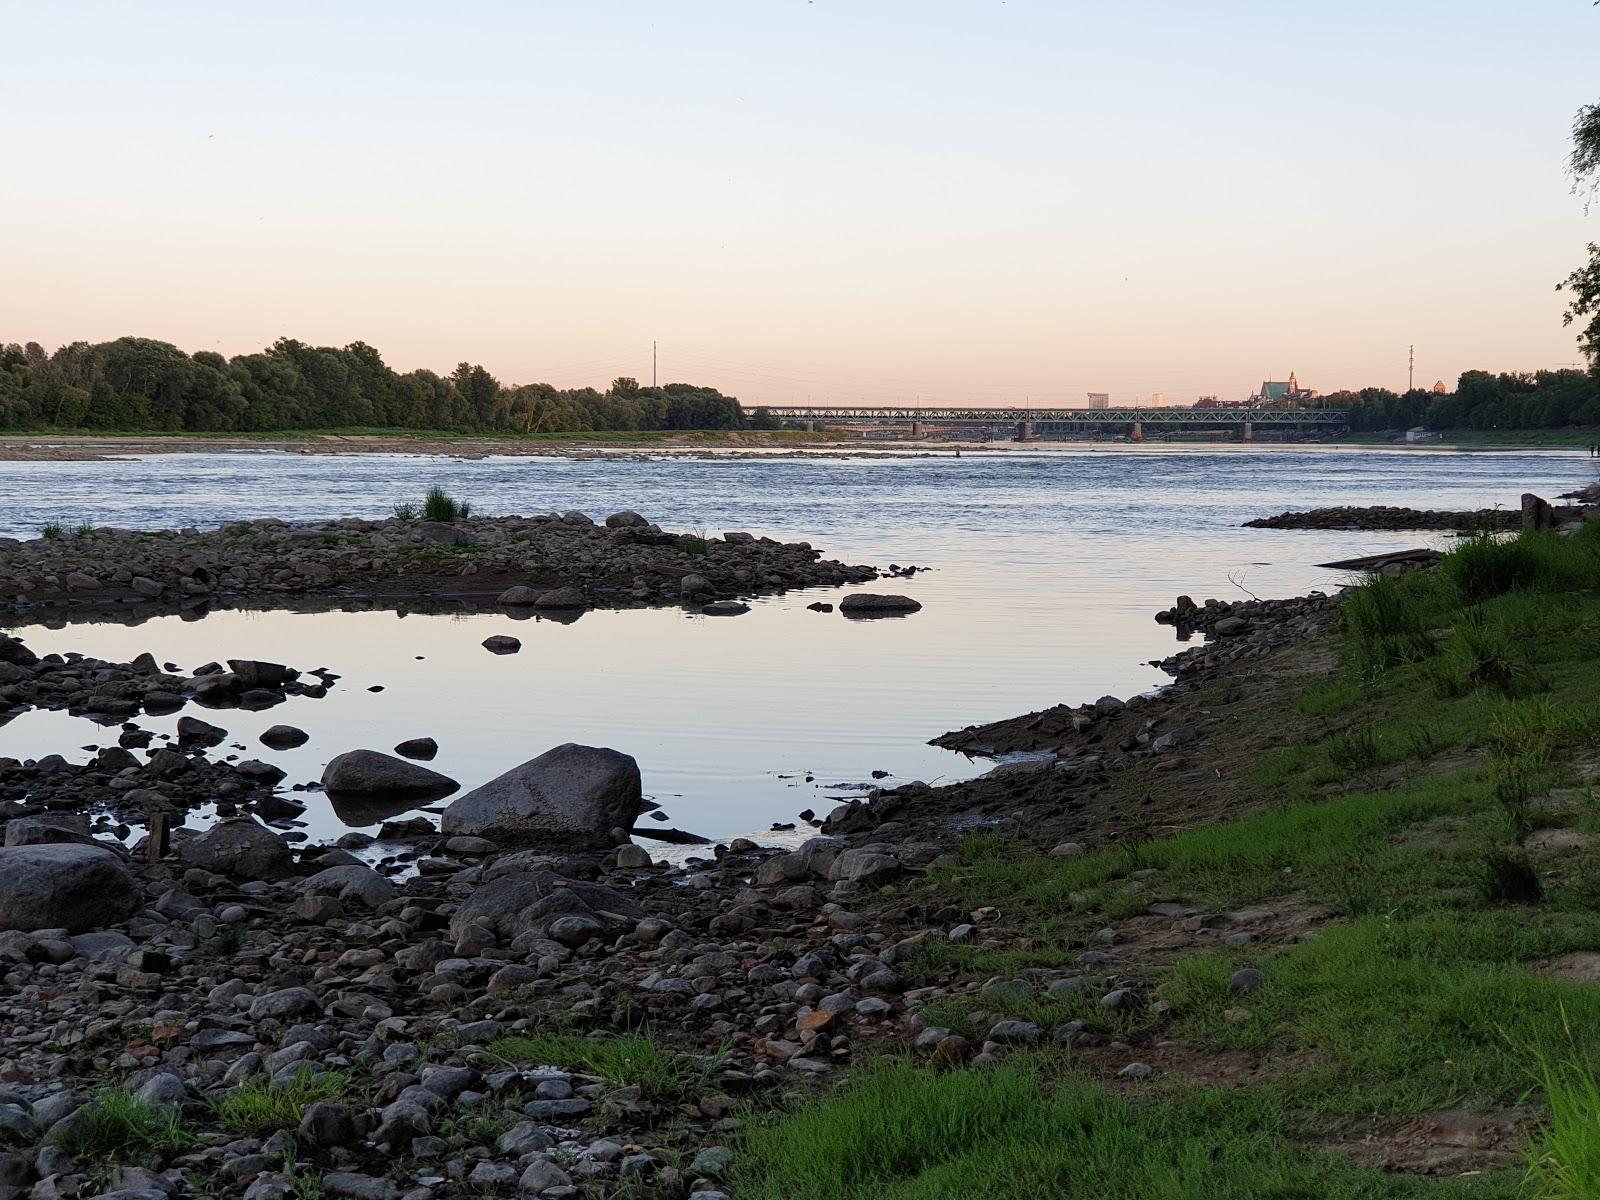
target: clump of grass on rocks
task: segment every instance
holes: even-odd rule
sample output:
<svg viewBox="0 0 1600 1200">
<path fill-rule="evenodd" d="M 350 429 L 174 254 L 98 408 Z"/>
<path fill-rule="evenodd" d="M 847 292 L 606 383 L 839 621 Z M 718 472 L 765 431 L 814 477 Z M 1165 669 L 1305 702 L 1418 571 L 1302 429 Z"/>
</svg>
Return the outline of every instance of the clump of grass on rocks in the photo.
<svg viewBox="0 0 1600 1200">
<path fill-rule="evenodd" d="M 124 1087 L 111 1087 L 100 1090 L 76 1118 L 51 1137 L 54 1144 L 74 1158 L 110 1165 L 156 1163 L 166 1155 L 188 1148 L 196 1140 L 184 1127 L 179 1109 L 175 1106 L 142 1099 Z"/>
<path fill-rule="evenodd" d="M 673 1099 L 688 1095 L 706 1077 L 707 1071 L 690 1058 L 662 1048 L 648 1035 L 636 1033 L 583 1036 L 566 1033 L 548 1033 L 498 1039 L 487 1048 L 489 1055 L 511 1063 L 579 1069 L 613 1086 L 638 1085 L 643 1096 L 652 1099 Z"/>
<path fill-rule="evenodd" d="M 298 1126 L 307 1108 L 319 1101 L 340 1099 L 346 1095 L 351 1085 L 350 1077 L 344 1072 L 317 1072 L 307 1067 L 295 1073 L 287 1082 L 275 1085 L 267 1075 L 256 1075 L 215 1105 L 216 1117 L 223 1128 L 241 1135 L 263 1137 L 282 1129 L 291 1129 Z"/>
</svg>

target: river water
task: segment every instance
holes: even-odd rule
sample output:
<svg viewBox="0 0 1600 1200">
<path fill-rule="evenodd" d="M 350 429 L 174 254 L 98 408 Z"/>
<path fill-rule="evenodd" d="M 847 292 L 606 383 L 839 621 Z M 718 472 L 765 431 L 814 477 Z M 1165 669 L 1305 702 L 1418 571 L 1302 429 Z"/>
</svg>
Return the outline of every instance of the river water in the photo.
<svg viewBox="0 0 1600 1200">
<path fill-rule="evenodd" d="M 881 588 L 913 594 L 925 608 L 907 619 L 853 622 L 804 608 L 843 591 L 803 591 L 757 601 L 747 616 L 716 619 L 666 609 L 587 613 L 572 625 L 491 615 L 243 612 L 49 628 L 25 616 L 8 626 L 38 651 L 75 651 L 123 661 L 145 650 L 189 668 L 212 659 L 255 657 L 332 670 L 344 677 L 325 700 L 294 699 L 265 713 L 211 713 L 248 755 L 282 765 L 291 783 L 316 780 L 329 756 L 360 745 L 386 751 L 403 738 L 432 735 L 442 747 L 433 766 L 470 787 L 563 741 L 611 745 L 638 757 L 646 786 L 675 826 L 718 838 L 744 834 L 775 843 L 805 835 L 770 832 L 806 808 L 822 814 L 881 770 L 890 781 L 962 779 L 987 767 L 925 744 L 943 730 L 1046 706 L 1150 689 L 1166 679 L 1146 662 L 1173 652 L 1174 632 L 1151 619 L 1181 591 L 1199 599 L 1286 596 L 1343 582 L 1314 563 L 1447 540 L 1438 534 L 1243 530 L 1247 518 L 1328 504 L 1390 504 L 1440 508 L 1514 507 L 1525 489 L 1549 496 L 1597 480 L 1597 465 L 1581 451 L 1455 453 L 1437 450 L 1147 446 L 929 455 L 609 459 L 320 456 L 246 452 L 149 456 L 107 462 L 0 462 L 0 535 L 33 536 L 48 521 L 149 528 L 211 525 L 248 517 L 379 516 L 437 483 L 484 513 L 636 509 L 669 530 L 748 531 L 812 543 L 832 558 L 932 568 Z M 114 743 L 116 732 L 58 713 L 29 712 L 0 727 L 0 755 L 88 757 L 86 747 Z M 277 754 L 258 745 L 259 731 L 285 721 L 313 735 L 305 747 Z M 314 794 L 304 824 L 312 839 L 336 837 L 351 826 Z M 491 633 L 515 633 L 522 653 L 495 657 L 479 645 Z M 169 732 L 171 718 L 141 718 L 141 726 Z"/>
</svg>

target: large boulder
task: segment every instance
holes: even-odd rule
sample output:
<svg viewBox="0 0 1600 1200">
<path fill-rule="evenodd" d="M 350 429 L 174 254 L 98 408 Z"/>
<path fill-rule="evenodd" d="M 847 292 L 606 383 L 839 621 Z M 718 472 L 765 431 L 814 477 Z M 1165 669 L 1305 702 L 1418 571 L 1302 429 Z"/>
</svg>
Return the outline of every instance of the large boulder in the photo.
<svg viewBox="0 0 1600 1200">
<path fill-rule="evenodd" d="M 572 880 L 548 870 L 536 869 L 505 875 L 473 890 L 451 917 L 450 932 L 458 940 L 473 928 L 485 929 L 504 944 L 525 932 L 544 937 L 555 920 L 570 915 L 595 921 L 601 929 L 632 928 L 641 910 L 628 895 L 604 885 Z"/>
<path fill-rule="evenodd" d="M 140 906 L 140 893 L 135 881 L 116 854 L 104 847 L 67 843 L 12 846 L 0 849 L 0 930 L 66 929 L 70 933 L 81 933 L 123 920 Z"/>
<path fill-rule="evenodd" d="M 568 743 L 557 747 L 505 773 L 452 802 L 442 815 L 441 830 L 448 834 L 471 834 L 503 841 L 605 842 L 613 829 L 630 830 L 642 807 L 641 778 L 635 758 L 615 750 Z"/>
<path fill-rule="evenodd" d="M 245 817 L 219 822 L 199 837 L 189 838 L 177 843 L 176 854 L 183 865 L 241 879 L 267 881 L 282 879 L 291 873 L 294 861 L 288 843 L 253 819 Z"/>
<path fill-rule="evenodd" d="M 459 789 L 457 782 L 435 771 L 377 751 L 358 749 L 335 756 L 327 765 L 322 776 L 322 783 L 327 793 L 358 797 L 426 800 L 440 798 Z"/>
</svg>

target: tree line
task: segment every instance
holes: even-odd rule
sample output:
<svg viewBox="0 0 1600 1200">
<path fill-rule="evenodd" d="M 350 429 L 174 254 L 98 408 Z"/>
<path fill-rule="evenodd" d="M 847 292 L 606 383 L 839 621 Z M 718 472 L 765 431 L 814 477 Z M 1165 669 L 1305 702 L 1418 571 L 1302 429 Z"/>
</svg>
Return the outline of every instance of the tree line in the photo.
<svg viewBox="0 0 1600 1200">
<path fill-rule="evenodd" d="M 263 352 L 228 358 L 207 350 L 190 355 L 163 341 L 126 337 L 99 344 L 76 342 L 49 353 L 36 344 L 0 346 L 0 430 L 79 429 L 113 431 L 260 432 L 371 427 L 487 433 L 575 433 L 603 431 L 769 429 L 780 425 L 761 409 L 746 418 L 737 400 L 713 388 L 681 383 L 646 388 L 631 378 L 617 378 L 604 393 L 593 388 L 561 389 L 543 383 L 506 386 L 481 366 L 462 363 L 446 376 L 425 369 L 398 374 L 365 342 L 333 349 L 282 338 Z M 1372 388 L 1330 393 L 1314 403 L 1349 410 L 1354 430 L 1447 429 L 1549 429 L 1600 425 L 1600 374 L 1570 369 L 1524 373 L 1464 372 L 1453 392 Z"/>
<path fill-rule="evenodd" d="M 607 391 L 556 388 L 548 384 L 504 385 L 480 365 L 462 363 L 446 376 L 425 369 L 398 374 L 372 346 L 358 341 L 342 348 L 313 346 L 284 337 L 262 352 L 228 357 L 207 350 L 189 355 L 171 344 L 147 338 L 125 337 L 102 343 L 75 342 L 48 353 L 36 343 L 0 345 L 0 428 L 223 432 L 302 430 L 371 427 L 507 433 L 737 429 L 749 426 L 737 400 L 712 388 L 682 383 L 646 388 L 631 378 L 616 378 Z"/>
<path fill-rule="evenodd" d="M 1319 407 L 1346 409 L 1350 414 L 1350 428 L 1357 431 L 1395 431 L 1421 427 L 1431 430 L 1526 430 L 1600 426 L 1600 374 L 1573 369 L 1495 374 L 1477 369 L 1462 373 L 1453 393 L 1414 389 L 1401 393 L 1374 387 L 1328 393 L 1313 402 Z"/>
</svg>

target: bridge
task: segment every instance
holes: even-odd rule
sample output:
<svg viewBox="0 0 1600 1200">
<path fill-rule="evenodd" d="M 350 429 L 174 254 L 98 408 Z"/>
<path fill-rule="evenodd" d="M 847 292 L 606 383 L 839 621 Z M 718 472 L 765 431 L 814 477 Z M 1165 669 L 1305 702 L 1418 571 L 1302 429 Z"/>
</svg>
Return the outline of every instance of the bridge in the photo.
<svg viewBox="0 0 1600 1200">
<path fill-rule="evenodd" d="M 1021 438 L 1028 441 L 1042 433 L 1111 425 L 1128 426 L 1131 438 L 1139 441 L 1145 427 L 1237 428 L 1248 441 L 1256 428 L 1329 430 L 1346 428 L 1349 411 L 1338 409 L 1200 408 L 1161 407 L 1071 408 L 852 406 L 744 406 L 747 416 L 762 410 L 775 419 L 805 422 L 808 429 L 831 425 L 844 425 L 909 423 L 913 436 L 920 436 L 925 425 L 1015 425 Z"/>
</svg>

